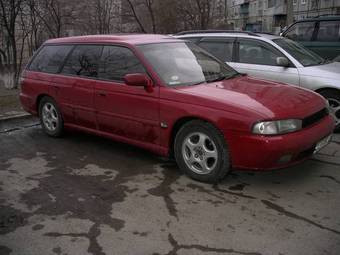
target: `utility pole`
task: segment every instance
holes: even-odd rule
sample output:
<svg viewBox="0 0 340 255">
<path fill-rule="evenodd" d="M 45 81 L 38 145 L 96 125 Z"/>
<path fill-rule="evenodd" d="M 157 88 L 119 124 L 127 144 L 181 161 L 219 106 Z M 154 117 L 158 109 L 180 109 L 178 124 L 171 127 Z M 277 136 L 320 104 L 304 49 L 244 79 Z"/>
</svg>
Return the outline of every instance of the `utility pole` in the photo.
<svg viewBox="0 0 340 255">
<path fill-rule="evenodd" d="M 293 4 L 293 0 L 287 0 L 287 15 L 286 24 L 287 26 L 293 23 L 294 19 L 294 13 Z"/>
</svg>

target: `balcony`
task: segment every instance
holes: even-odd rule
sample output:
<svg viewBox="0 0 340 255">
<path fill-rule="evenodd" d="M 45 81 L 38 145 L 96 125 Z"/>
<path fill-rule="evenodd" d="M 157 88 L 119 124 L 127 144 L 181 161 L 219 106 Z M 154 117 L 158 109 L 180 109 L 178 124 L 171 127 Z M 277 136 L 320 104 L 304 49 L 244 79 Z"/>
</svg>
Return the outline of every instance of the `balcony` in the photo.
<svg viewBox="0 0 340 255">
<path fill-rule="evenodd" d="M 248 15 L 249 13 L 249 2 L 247 3 L 245 3 L 240 6 L 240 14 L 243 15 Z"/>
<path fill-rule="evenodd" d="M 287 13 L 287 5 L 285 4 L 279 4 L 281 5 L 276 5 L 274 9 L 274 15 L 286 15 Z"/>
</svg>

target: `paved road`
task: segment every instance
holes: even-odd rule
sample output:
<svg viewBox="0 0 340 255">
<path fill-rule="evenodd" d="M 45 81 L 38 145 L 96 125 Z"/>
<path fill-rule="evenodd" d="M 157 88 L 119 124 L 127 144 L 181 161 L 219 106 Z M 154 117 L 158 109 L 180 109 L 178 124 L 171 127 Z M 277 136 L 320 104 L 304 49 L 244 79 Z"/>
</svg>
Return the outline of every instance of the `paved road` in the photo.
<svg viewBox="0 0 340 255">
<path fill-rule="evenodd" d="M 209 254 L 252 254 L 285 255 L 292 254 L 305 255 L 340 254 L 340 135 L 335 136 L 333 143 L 314 159 L 289 169 L 266 173 L 235 172 L 218 185 L 208 185 L 193 181 L 182 175 L 174 163 L 168 162 L 140 149 L 84 134 L 69 134 L 63 139 L 47 138 L 31 119 L 12 123 L 2 123 L 0 129 L 0 254 L 36 255 L 61 254 L 77 255 L 94 254 Z"/>
</svg>

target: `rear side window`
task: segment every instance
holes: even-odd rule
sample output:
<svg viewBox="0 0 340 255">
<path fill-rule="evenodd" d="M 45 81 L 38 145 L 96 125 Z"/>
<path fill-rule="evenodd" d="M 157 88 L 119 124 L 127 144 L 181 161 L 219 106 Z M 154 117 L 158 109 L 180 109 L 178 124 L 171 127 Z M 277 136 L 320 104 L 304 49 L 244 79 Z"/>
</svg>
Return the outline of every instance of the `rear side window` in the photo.
<svg viewBox="0 0 340 255">
<path fill-rule="evenodd" d="M 65 59 L 71 50 L 73 46 L 69 45 L 46 45 L 40 50 L 38 54 L 33 60 L 29 67 L 29 70 L 41 72 L 53 73 L 57 73 L 59 71 L 63 64 Z"/>
<path fill-rule="evenodd" d="M 317 41 L 330 42 L 339 42 L 340 40 L 340 21 L 321 21 L 319 27 L 317 38 Z"/>
<path fill-rule="evenodd" d="M 98 78 L 108 80 L 119 81 L 123 81 L 123 77 L 127 74 L 136 73 L 145 73 L 145 69 L 138 59 L 130 49 L 124 47 L 116 46 L 104 46 L 103 53 L 100 62 L 99 67 Z"/>
<path fill-rule="evenodd" d="M 230 62 L 232 61 L 233 49 L 233 40 L 229 40 L 231 41 L 203 41 L 198 45 L 201 47 L 206 50 L 213 55 L 219 59 L 224 62 Z"/>
<path fill-rule="evenodd" d="M 103 46 L 95 45 L 77 45 L 73 51 L 66 61 L 66 62 L 62 71 L 63 74 L 75 75 L 79 76 L 94 77 L 94 78 L 98 77 L 98 67 L 99 61 L 102 51 Z"/>
</svg>

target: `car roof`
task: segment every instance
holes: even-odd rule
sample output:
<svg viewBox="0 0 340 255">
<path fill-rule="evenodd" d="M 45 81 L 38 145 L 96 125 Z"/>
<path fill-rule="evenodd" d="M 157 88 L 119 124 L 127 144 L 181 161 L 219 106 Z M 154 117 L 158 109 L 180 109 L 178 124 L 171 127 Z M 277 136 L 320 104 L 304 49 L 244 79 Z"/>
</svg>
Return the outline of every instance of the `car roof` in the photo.
<svg viewBox="0 0 340 255">
<path fill-rule="evenodd" d="M 175 41 L 181 42 L 173 37 L 164 35 L 148 34 L 113 34 L 111 35 L 93 35 L 79 36 L 51 39 L 45 42 L 47 44 L 61 44 L 84 43 L 125 43 L 134 45 L 145 44 L 156 43 L 173 42 L 177 42 Z"/>
<path fill-rule="evenodd" d="M 333 20 L 340 20 L 340 16 L 319 16 L 317 17 L 307 18 L 305 19 L 296 21 L 295 23 L 305 22 L 314 21 L 322 21 L 326 20 L 324 21 Z"/>
<path fill-rule="evenodd" d="M 219 32 L 215 33 L 211 32 L 203 33 L 205 32 L 199 33 L 192 33 L 188 32 L 182 35 L 173 35 L 177 38 L 186 39 L 184 38 L 201 37 L 235 37 L 250 38 L 259 39 L 264 38 L 270 40 L 281 38 L 280 36 L 268 33 L 263 32 L 259 32 L 253 33 L 249 32 L 249 33 L 241 31 L 240 32 L 236 31 L 234 32 Z"/>
</svg>

